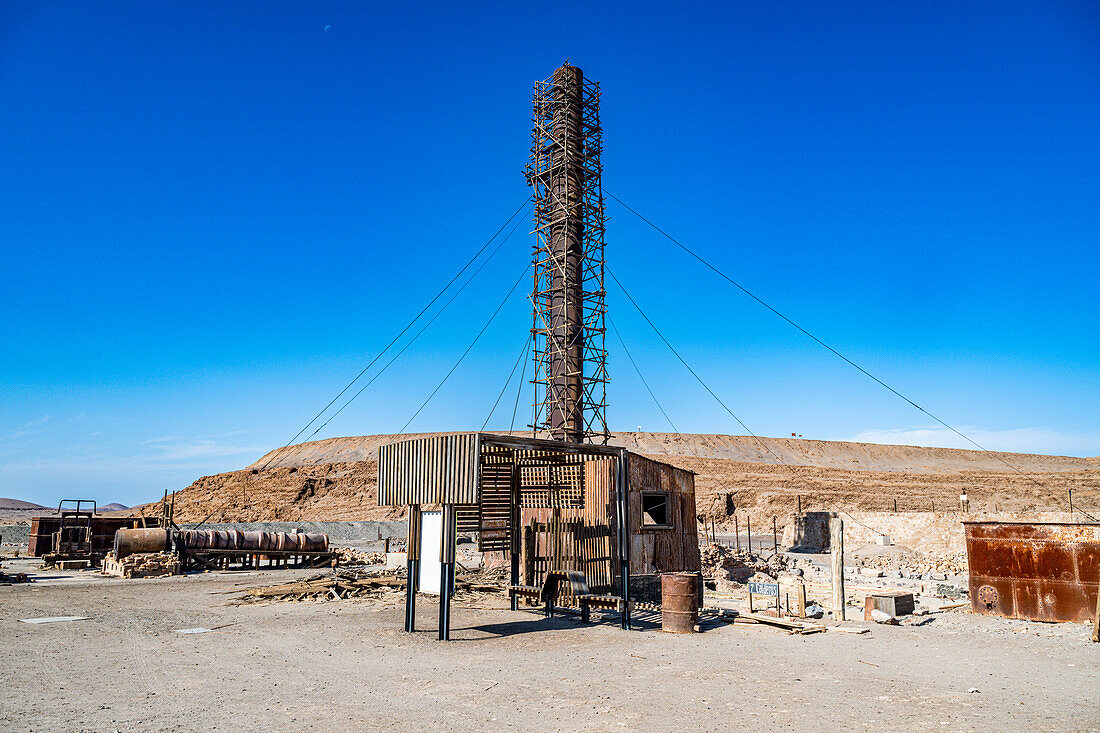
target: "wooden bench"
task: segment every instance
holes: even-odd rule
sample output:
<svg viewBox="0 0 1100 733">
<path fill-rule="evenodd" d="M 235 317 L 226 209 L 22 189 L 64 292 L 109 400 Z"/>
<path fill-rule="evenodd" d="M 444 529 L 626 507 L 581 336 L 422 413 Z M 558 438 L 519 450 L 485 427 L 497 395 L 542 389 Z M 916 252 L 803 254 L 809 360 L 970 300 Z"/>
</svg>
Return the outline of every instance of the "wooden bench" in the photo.
<svg viewBox="0 0 1100 733">
<path fill-rule="evenodd" d="M 592 607 L 614 609 L 621 612 L 625 609 L 622 599 L 616 596 L 591 593 L 584 573 L 577 571 L 549 571 L 543 586 L 509 585 L 508 590 L 513 610 L 517 610 L 517 598 L 521 596 L 539 600 L 545 604 L 545 616 L 553 617 L 553 609 L 558 599 L 561 582 L 567 582 L 580 607 L 582 623 L 590 623 L 590 611 Z"/>
<path fill-rule="evenodd" d="M 508 585 L 508 592 L 512 610 L 518 610 L 518 597 L 522 596 L 538 600 L 542 600 L 546 589 L 542 586 L 514 585 Z"/>
<path fill-rule="evenodd" d="M 591 607 L 616 609 L 621 612 L 623 608 L 622 599 L 616 596 L 596 594 L 590 592 L 585 575 L 578 571 L 566 571 L 565 575 L 580 606 L 582 623 L 590 623 L 590 611 Z"/>
</svg>

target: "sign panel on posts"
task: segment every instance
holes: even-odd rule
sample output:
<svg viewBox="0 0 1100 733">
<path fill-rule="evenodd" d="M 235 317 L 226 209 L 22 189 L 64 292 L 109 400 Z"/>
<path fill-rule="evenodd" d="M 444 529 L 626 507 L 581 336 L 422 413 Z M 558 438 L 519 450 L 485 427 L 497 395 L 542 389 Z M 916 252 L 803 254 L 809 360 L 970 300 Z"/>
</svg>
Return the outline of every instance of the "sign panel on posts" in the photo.
<svg viewBox="0 0 1100 733">
<path fill-rule="evenodd" d="M 441 575 L 441 553 L 443 524 L 441 511 L 422 511 L 421 515 L 420 538 L 420 569 L 417 584 L 420 592 L 438 595 L 440 591 Z"/>
<path fill-rule="evenodd" d="M 774 584 L 754 582 L 750 582 L 748 585 L 748 593 L 779 598 L 779 583 Z"/>
</svg>

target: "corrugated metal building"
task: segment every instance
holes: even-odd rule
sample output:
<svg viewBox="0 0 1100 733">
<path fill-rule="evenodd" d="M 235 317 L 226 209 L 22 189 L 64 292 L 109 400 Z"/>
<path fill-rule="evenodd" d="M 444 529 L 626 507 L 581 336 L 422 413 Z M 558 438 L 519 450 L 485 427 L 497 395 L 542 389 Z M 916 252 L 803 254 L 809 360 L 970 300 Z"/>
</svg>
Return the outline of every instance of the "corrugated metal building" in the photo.
<svg viewBox="0 0 1100 733">
<path fill-rule="evenodd" d="M 579 444 L 482 433 L 466 433 L 412 439 L 383 446 L 379 452 L 379 505 L 410 507 L 410 579 L 414 576 L 421 510 L 440 506 L 444 511 L 442 562 L 453 566 L 455 534 L 461 532 L 476 533 L 482 552 L 503 552 L 511 559 L 512 585 L 540 586 L 551 571 L 583 573 L 591 592 L 618 596 L 623 602 L 623 627 L 629 627 L 629 603 L 632 599 L 659 602 L 660 573 L 700 571 L 693 473 L 610 446 Z M 411 629 L 415 589 L 410 588 L 406 626 Z"/>
</svg>

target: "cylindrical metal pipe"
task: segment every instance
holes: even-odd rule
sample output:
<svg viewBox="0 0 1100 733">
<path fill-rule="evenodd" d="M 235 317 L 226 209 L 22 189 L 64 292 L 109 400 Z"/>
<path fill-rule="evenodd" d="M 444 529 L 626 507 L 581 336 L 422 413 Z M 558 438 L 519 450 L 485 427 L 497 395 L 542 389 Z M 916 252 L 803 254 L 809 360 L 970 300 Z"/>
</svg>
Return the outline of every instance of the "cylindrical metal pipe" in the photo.
<svg viewBox="0 0 1100 733">
<path fill-rule="evenodd" d="M 163 552 L 169 548 L 169 530 L 161 528 L 145 529 L 120 529 L 116 531 L 114 541 L 114 554 L 116 559 L 121 559 L 135 553 L 142 553 Z"/>
<path fill-rule="evenodd" d="M 219 549 L 252 551 L 327 552 L 329 547 L 327 533 L 298 533 L 226 530 L 181 530 L 177 536 L 177 543 L 188 549 Z"/>
<path fill-rule="evenodd" d="M 661 575 L 662 597 L 662 631 L 676 633 L 693 633 L 698 622 L 698 609 L 699 575 L 694 573 L 665 573 Z"/>
</svg>

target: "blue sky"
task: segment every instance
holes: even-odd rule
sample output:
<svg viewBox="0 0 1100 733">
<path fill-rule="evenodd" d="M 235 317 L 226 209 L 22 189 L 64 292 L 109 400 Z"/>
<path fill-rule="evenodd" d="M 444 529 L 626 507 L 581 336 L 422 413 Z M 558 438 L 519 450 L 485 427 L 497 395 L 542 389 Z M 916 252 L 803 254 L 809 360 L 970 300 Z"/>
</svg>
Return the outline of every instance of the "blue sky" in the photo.
<svg viewBox="0 0 1100 733">
<path fill-rule="evenodd" d="M 189 1 L 136 4 L 9 2 L 0 7 L 0 236 L 4 265 L 0 298 L 0 494 L 49 504 L 66 495 L 134 503 L 207 474 L 241 467 L 286 441 L 370 359 L 529 195 L 521 174 L 529 147 L 530 86 L 568 58 L 603 85 L 604 186 L 813 332 L 988 448 L 1100 456 L 1100 97 L 1100 11 L 1094 3 L 446 3 L 246 3 Z M 723 282 L 610 200 L 607 263 L 691 364 L 757 434 L 958 446 L 958 440 Z M 421 338 L 316 438 L 395 431 L 404 424 L 480 328 L 529 259 L 526 223 Z M 409 428 L 417 430 L 479 429 L 525 340 L 530 317 L 522 285 L 458 370 Z M 609 311 L 672 419 L 684 432 L 742 432 L 670 355 L 614 287 Z M 609 418 L 614 429 L 669 430 L 612 338 Z M 500 408 L 489 427 L 508 427 L 511 408 Z"/>
</svg>

